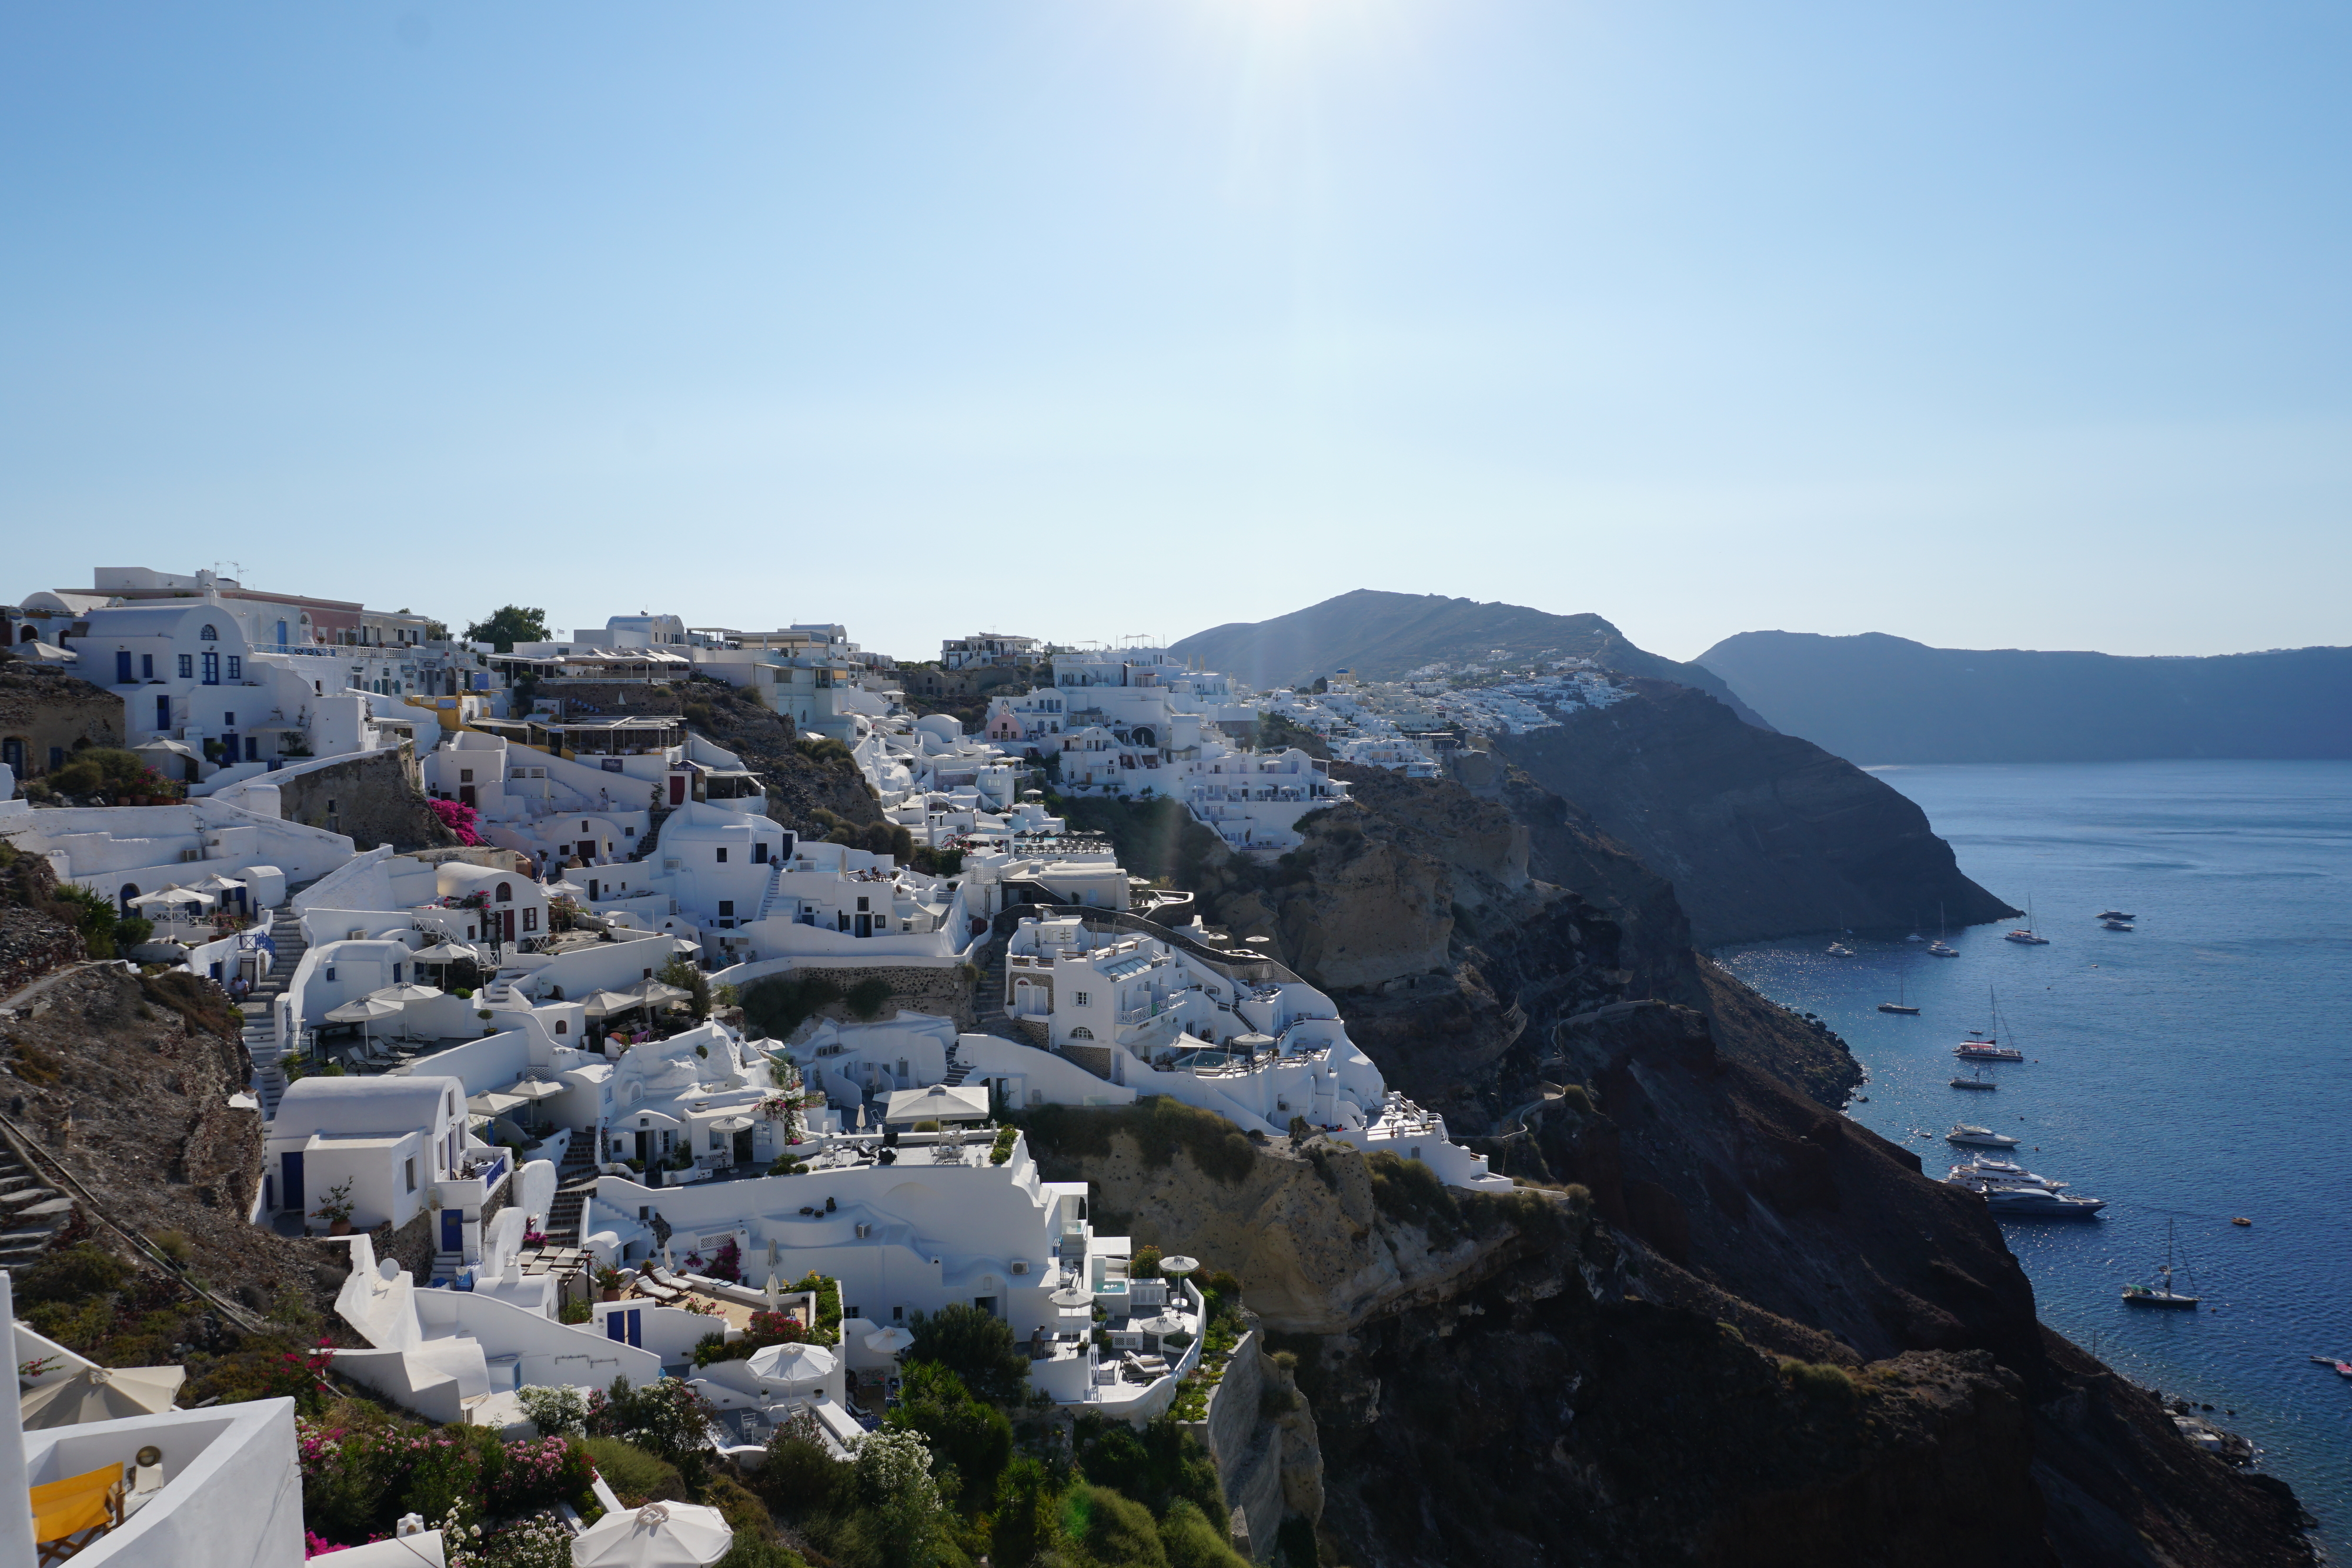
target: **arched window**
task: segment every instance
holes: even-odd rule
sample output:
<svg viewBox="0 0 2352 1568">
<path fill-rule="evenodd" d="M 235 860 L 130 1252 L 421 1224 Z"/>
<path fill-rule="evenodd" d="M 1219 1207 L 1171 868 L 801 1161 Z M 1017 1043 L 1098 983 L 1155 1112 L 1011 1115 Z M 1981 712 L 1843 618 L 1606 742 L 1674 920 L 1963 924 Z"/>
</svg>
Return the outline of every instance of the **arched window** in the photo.
<svg viewBox="0 0 2352 1568">
<path fill-rule="evenodd" d="M 560 1036 L 568 1033 L 568 1024 L 566 1020 L 559 1019 L 554 1023 L 553 1033 Z"/>
<path fill-rule="evenodd" d="M 497 885 L 495 894 L 496 902 L 506 903 L 511 902 L 511 889 L 509 883 L 502 882 Z"/>
<path fill-rule="evenodd" d="M 200 633 L 200 640 L 210 642 L 215 642 L 219 640 L 218 633 L 215 626 L 211 623 L 207 623 L 202 627 Z"/>
<path fill-rule="evenodd" d="M 126 883 L 120 890 L 119 898 L 121 903 L 122 915 L 127 917 L 134 914 L 131 902 L 141 895 L 142 891 L 137 883 Z"/>
<path fill-rule="evenodd" d="M 1091 1040 L 1095 1038 L 1090 1029 L 1081 1026 L 1071 1030 L 1069 1038 L 1074 1040 Z"/>
</svg>

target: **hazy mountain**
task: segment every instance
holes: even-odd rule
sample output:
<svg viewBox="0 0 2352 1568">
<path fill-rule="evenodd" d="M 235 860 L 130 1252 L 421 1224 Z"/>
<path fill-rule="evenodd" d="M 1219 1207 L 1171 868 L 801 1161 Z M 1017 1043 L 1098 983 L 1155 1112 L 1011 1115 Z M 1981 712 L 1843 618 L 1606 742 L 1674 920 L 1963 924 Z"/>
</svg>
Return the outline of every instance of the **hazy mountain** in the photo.
<svg viewBox="0 0 2352 1568">
<path fill-rule="evenodd" d="M 1884 633 L 1838 637 L 1770 631 L 1738 634 L 1717 644 L 1696 661 L 1724 679 L 1776 726 L 1858 763 L 2118 760 L 2149 758 L 2337 758 L 2352 757 L 2352 648 L 2327 647 L 2210 657 L 2122 657 L 2095 653 L 1938 649 Z"/>
<path fill-rule="evenodd" d="M 1583 657 L 1624 674 L 1675 681 L 1706 692 L 1729 706 L 1750 724 L 1765 725 L 1717 674 L 1696 664 L 1677 663 L 1639 649 L 1601 616 L 1589 613 L 1564 616 L 1501 602 L 1360 590 L 1265 622 L 1225 623 L 1173 643 L 1173 651 L 1261 688 L 1297 685 L 1348 669 L 1362 679 L 1394 680 L 1427 664 L 1521 663 L 1541 658 Z"/>
</svg>

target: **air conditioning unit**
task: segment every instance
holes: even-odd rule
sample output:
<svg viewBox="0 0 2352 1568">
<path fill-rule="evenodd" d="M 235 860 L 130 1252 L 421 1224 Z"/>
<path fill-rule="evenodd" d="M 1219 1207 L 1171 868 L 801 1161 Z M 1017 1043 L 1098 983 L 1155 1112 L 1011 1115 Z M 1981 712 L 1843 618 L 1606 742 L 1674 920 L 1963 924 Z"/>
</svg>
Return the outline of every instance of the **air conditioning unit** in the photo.
<svg viewBox="0 0 2352 1568">
<path fill-rule="evenodd" d="M 1011 1273 L 1015 1276 L 1024 1276 L 1028 1273 L 1030 1265 L 1026 1260 L 1015 1260 L 1011 1265 Z"/>
<path fill-rule="evenodd" d="M 199 862 L 202 858 L 202 852 L 199 848 L 195 850 L 182 850 L 179 853 L 179 863 L 191 863 Z"/>
<path fill-rule="evenodd" d="M 346 940 L 367 940 L 367 932 L 362 928 L 352 928 L 347 931 Z"/>
<path fill-rule="evenodd" d="M 855 1225 L 856 1239 L 871 1239 L 873 1228 L 872 1223 L 860 1222 Z"/>
</svg>

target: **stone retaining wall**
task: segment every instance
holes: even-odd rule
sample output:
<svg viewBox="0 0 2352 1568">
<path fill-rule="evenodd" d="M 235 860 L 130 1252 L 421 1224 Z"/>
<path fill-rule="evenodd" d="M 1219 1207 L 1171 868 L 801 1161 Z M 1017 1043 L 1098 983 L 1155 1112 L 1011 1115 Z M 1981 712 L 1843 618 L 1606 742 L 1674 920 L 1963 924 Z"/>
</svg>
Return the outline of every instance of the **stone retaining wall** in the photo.
<svg viewBox="0 0 2352 1568">
<path fill-rule="evenodd" d="M 363 753 L 317 769 L 287 777 L 278 784 L 281 818 L 349 836 L 360 851 L 389 843 L 396 852 L 454 847 L 455 838 L 427 806 L 413 742 L 403 742 L 397 748 Z M 260 781 L 274 781 L 265 773 Z"/>
</svg>

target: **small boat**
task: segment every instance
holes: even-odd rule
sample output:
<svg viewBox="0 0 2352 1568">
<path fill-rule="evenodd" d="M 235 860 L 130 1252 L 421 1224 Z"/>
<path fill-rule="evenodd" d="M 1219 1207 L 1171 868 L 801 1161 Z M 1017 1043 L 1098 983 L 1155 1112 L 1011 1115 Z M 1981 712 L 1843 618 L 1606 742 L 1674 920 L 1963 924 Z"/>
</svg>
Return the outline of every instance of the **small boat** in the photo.
<svg viewBox="0 0 2352 1568">
<path fill-rule="evenodd" d="M 2352 1363 L 2326 1356 L 2313 1355 L 2309 1358 L 2313 1363 L 2329 1366 L 2340 1375 L 2352 1380 Z"/>
<path fill-rule="evenodd" d="M 2016 1147 L 2020 1140 L 1981 1126 L 1962 1124 L 1957 1124 L 1945 1136 L 1948 1143 L 1961 1145 L 2008 1148 Z"/>
<path fill-rule="evenodd" d="M 1979 1077 L 1964 1078 L 1955 1077 L 1948 1082 L 1953 1089 L 1978 1091 L 1996 1091 L 1999 1083 Z"/>
<path fill-rule="evenodd" d="M 1967 1039 L 1955 1049 L 1955 1054 L 1964 1060 L 2021 1062 L 2026 1060 L 2019 1047 L 1999 1045 L 1995 1036 L 1985 1030 L 1970 1030 Z M 1996 988 L 1989 987 L 1989 1011 L 1997 1027 L 2001 1027 Z"/>
<path fill-rule="evenodd" d="M 2122 1290 L 2122 1299 L 2127 1305 L 2194 1311 L 2200 1306 L 2200 1297 L 2175 1290 L 2174 1249 L 2174 1224 L 2168 1220 L 2166 1261 L 2157 1268 L 2155 1284 L 2127 1283 Z"/>
<path fill-rule="evenodd" d="M 1845 946 L 1841 943 L 1833 941 L 1825 951 L 1826 955 L 1832 956 L 1854 956 L 1853 950 Z"/>
<path fill-rule="evenodd" d="M 1893 1003 L 1883 1002 L 1877 1005 L 1877 1010 L 1885 1013 L 1916 1016 L 1921 1012 L 1917 1007 L 1907 1005 L 1907 991 L 1903 977 L 1898 976 L 1898 1000 Z"/>
<path fill-rule="evenodd" d="M 2108 931 L 2124 932 L 2133 932 L 2136 928 L 2133 925 L 2120 920 L 2109 919 L 2102 921 L 2102 928 Z"/>
<path fill-rule="evenodd" d="M 2240 1216 L 2231 1218 L 2230 1223 L 2236 1227 L 2250 1228 L 2252 1223 L 2250 1218 Z"/>
<path fill-rule="evenodd" d="M 1929 945 L 1927 950 L 1929 956 L 1939 957 L 1956 957 L 1959 956 L 1958 950 L 1949 946 L 1940 939 Z"/>
<path fill-rule="evenodd" d="M 2103 921 L 2113 920 L 2129 922 L 2138 918 L 2135 914 L 2110 909 L 2100 913 L 2095 917 Z"/>
</svg>

